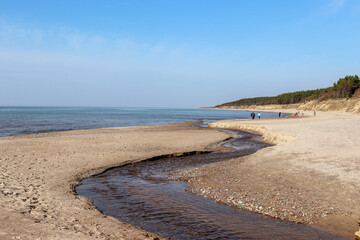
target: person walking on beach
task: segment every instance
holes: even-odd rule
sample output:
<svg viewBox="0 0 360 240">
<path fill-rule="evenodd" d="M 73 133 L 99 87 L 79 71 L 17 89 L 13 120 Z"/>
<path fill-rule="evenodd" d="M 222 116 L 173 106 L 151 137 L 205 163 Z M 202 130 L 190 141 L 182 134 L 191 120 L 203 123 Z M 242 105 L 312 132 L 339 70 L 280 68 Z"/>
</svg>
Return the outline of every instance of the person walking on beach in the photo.
<svg viewBox="0 0 360 240">
<path fill-rule="evenodd" d="M 281 116 L 281 112 L 279 112 L 279 119 Z"/>
<path fill-rule="evenodd" d="M 316 116 L 316 111 L 314 109 L 314 116 Z"/>
<path fill-rule="evenodd" d="M 259 111 L 258 116 L 259 120 L 261 117 L 261 113 Z"/>
</svg>

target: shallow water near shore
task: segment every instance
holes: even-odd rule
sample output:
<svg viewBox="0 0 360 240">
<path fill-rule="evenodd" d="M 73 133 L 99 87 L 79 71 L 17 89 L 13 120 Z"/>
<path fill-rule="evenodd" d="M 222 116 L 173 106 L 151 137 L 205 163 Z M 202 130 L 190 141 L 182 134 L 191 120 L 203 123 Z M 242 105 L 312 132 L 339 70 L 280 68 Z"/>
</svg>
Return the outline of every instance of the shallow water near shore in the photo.
<svg viewBox="0 0 360 240">
<path fill-rule="evenodd" d="M 153 161 L 146 161 L 128 165 L 110 170 L 96 176 L 83 180 L 81 185 L 76 188 L 78 194 L 93 199 L 95 206 L 101 211 L 120 220 L 172 239 L 344 239 L 340 237 L 300 224 L 282 221 L 230 207 L 190 193 L 185 191 L 188 185 L 184 182 L 171 181 L 170 176 L 177 172 L 215 162 L 222 161 L 253 153 L 267 145 L 261 142 L 261 136 L 237 131 L 240 137 L 227 143 L 227 147 L 233 147 L 234 151 L 208 153 L 182 157 L 165 158 Z"/>
<path fill-rule="evenodd" d="M 246 111 L 215 110 L 209 109 L 193 109 L 159 108 L 150 108 L 112 107 L 0 107 L 0 137 L 27 134 L 63 131 L 85 129 L 133 126 L 137 126 L 154 125 L 171 123 L 190 122 L 202 120 L 212 121 L 222 119 L 244 119 L 249 118 L 250 113 Z M 276 117 L 277 114 L 264 112 L 261 117 L 268 118 Z"/>
</svg>

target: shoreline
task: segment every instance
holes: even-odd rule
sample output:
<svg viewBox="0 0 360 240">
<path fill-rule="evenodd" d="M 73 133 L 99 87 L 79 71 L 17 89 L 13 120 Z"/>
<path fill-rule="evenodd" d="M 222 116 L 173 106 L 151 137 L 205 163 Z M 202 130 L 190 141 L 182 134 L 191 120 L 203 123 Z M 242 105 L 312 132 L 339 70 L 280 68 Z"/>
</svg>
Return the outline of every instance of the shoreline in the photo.
<svg viewBox="0 0 360 240">
<path fill-rule="evenodd" d="M 292 117 L 295 117 L 294 114 L 299 111 L 296 109 L 275 109 L 277 108 L 271 109 L 251 108 L 226 108 L 218 107 L 215 107 L 211 108 L 205 108 L 208 109 L 221 111 L 225 110 L 226 111 L 245 111 L 250 113 L 253 112 L 262 112 L 278 114 L 280 111 L 282 115 L 286 115 L 281 117 L 265 118 L 261 118 L 261 120 L 272 119 L 280 119 Z M 308 116 L 314 116 L 309 113 L 312 111 L 304 110 L 300 110 L 303 112 L 308 112 L 306 113 L 310 115 Z M 254 120 L 258 120 L 257 115 L 256 115 Z M 309 117 L 307 116 L 295 116 L 298 117 Z"/>
<path fill-rule="evenodd" d="M 0 218 L 0 223 L 4 221 L 8 221 L 13 218 L 16 220 L 10 221 L 10 229 L 13 222 L 14 223 L 25 218 L 27 225 L 40 225 L 35 227 L 36 230 L 29 233 L 28 231 L 23 232 L 16 227 L 13 227 L 12 232 L 4 230 L 0 230 L 0 237 L 5 237 L 5 239 L 10 239 L 10 235 L 18 232 L 19 236 L 28 237 L 45 236 L 49 237 L 53 234 L 52 238 L 83 239 L 88 239 L 94 237 L 106 238 L 112 236 L 120 237 L 126 239 L 155 239 L 159 236 L 147 232 L 143 230 L 103 214 L 94 207 L 90 199 L 73 194 L 72 191 L 78 182 L 82 179 L 106 170 L 110 168 L 149 158 L 163 154 L 151 155 L 157 153 L 169 154 L 176 152 L 189 152 L 184 150 L 194 149 L 194 151 L 204 150 L 207 147 L 212 144 L 220 142 L 229 137 L 228 135 L 215 129 L 212 131 L 208 131 L 212 137 L 211 141 L 204 139 L 205 133 L 204 129 L 191 128 L 191 123 L 183 123 L 181 124 L 174 124 L 158 125 L 138 127 L 110 128 L 105 129 L 77 130 L 66 132 L 24 135 L 0 138 L 0 148 L 3 147 L 3 142 L 14 141 L 27 142 L 26 140 L 32 139 L 61 138 L 63 137 L 68 138 L 72 135 L 80 137 L 90 134 L 92 136 L 88 136 L 87 141 L 93 141 L 98 134 L 102 135 L 102 140 L 105 140 L 107 144 L 110 144 L 109 137 L 114 133 L 110 133 L 115 130 L 119 136 L 124 133 L 127 137 L 133 133 L 143 135 L 143 132 L 150 131 L 149 140 L 153 138 L 152 134 L 159 135 L 158 131 L 163 132 L 162 137 L 170 134 L 171 136 L 167 140 L 171 139 L 170 144 L 171 145 L 172 141 L 179 141 L 177 134 L 182 133 L 189 137 L 193 138 L 195 132 L 199 133 L 204 136 L 198 136 L 196 140 L 192 139 L 193 145 L 186 143 L 190 139 L 180 139 L 180 143 L 186 145 L 185 148 L 176 146 L 169 146 L 167 141 L 163 139 L 159 139 L 156 143 L 152 143 L 151 147 L 155 149 L 150 156 L 148 152 L 141 152 L 132 150 L 131 154 L 127 156 L 127 161 L 123 161 L 119 162 L 118 155 L 109 154 L 116 158 L 111 160 L 107 159 L 106 164 L 102 163 L 102 166 L 89 169 L 86 171 L 81 170 L 74 174 L 72 179 L 67 179 L 67 185 L 62 183 L 62 189 L 67 189 L 66 191 L 62 191 L 62 195 L 65 195 L 73 201 L 77 201 L 77 205 L 81 205 L 80 210 L 87 210 L 85 214 L 80 214 L 81 218 L 92 219 L 96 219 L 100 222 L 94 221 L 90 221 L 81 222 L 80 218 L 74 217 L 74 212 L 76 216 L 79 211 L 79 206 L 76 206 L 76 211 L 67 211 L 67 217 L 63 217 L 62 220 L 65 224 L 60 223 L 55 219 L 55 224 L 50 221 L 48 223 L 45 219 L 49 219 L 48 216 L 43 219 L 31 216 L 32 215 L 39 215 L 34 213 L 38 207 L 36 200 L 40 199 L 36 197 L 28 198 L 24 201 L 21 197 L 20 200 L 26 202 L 29 200 L 30 203 L 27 216 L 26 211 L 20 211 L 20 215 L 16 218 L 17 212 L 9 206 L 12 204 L 2 204 L 5 213 L 5 217 Z M 213 170 L 218 168 L 225 169 L 232 173 L 231 168 L 234 168 L 234 164 L 242 168 L 247 165 L 242 171 L 249 170 L 249 173 L 252 172 L 254 176 L 258 175 L 260 171 L 263 167 L 258 168 L 262 165 L 261 158 L 269 158 L 269 154 L 268 150 L 264 149 L 252 155 L 238 159 L 231 160 L 224 163 L 219 163 L 212 165 L 203 167 L 195 171 L 196 178 L 188 173 L 187 180 L 191 180 L 189 191 L 202 196 L 205 196 L 198 191 L 200 189 L 205 189 L 205 185 L 215 187 L 212 189 L 230 189 L 238 188 L 241 182 L 247 180 L 236 174 L 235 175 L 227 174 L 228 181 L 236 180 L 237 184 L 233 184 L 232 186 L 216 186 L 215 179 L 219 181 L 224 180 Z M 256 197 L 256 202 L 247 202 L 248 197 L 234 196 L 230 196 L 222 191 L 218 192 L 214 192 L 205 197 L 217 196 L 213 200 L 224 203 L 228 205 L 263 214 L 266 212 L 261 210 L 264 209 L 265 205 L 260 193 L 261 187 L 256 185 L 254 189 L 247 189 L 243 191 L 251 197 Z M 345 231 L 343 231 L 344 223 L 337 229 L 334 228 L 338 220 L 331 219 L 330 221 L 314 222 L 316 227 L 338 234 L 349 237 L 358 229 L 354 220 L 348 220 L 356 215 L 357 209 L 354 210 L 354 205 L 349 205 L 343 209 L 351 210 L 352 214 L 347 214 L 345 224 L 347 227 Z M 266 138 L 266 135 L 263 130 L 270 127 L 262 125 L 274 125 L 274 122 L 279 122 L 279 118 L 272 118 L 274 119 L 248 120 L 221 120 L 214 124 L 217 124 L 227 122 L 227 128 L 231 122 L 231 124 L 239 124 L 256 125 L 258 129 L 240 129 L 241 130 L 250 131 L 260 133 Z M 298 136 L 286 133 L 282 133 L 281 127 L 277 126 L 274 130 L 270 128 L 270 136 L 274 134 L 280 134 L 274 138 L 266 141 L 278 144 L 270 148 L 271 151 L 289 142 L 295 142 Z M 295 125 L 303 124 L 298 120 L 303 119 L 309 121 L 314 120 L 311 118 L 282 118 L 292 122 L 297 121 Z M 291 220 L 278 213 L 277 214 L 265 214 L 265 215 L 286 220 Z M 5 190 L 6 196 L 9 195 L 21 196 L 21 193 L 14 191 L 11 195 L 11 190 L 6 192 L 6 188 Z M 52 230 L 47 232 L 43 230 L 45 226 L 39 227 L 44 224 L 52 226 Z M 273 186 L 281 188 L 283 186 L 283 182 L 277 182 L 272 182 Z M 250 186 L 254 187 L 254 181 L 259 180 L 259 179 L 254 179 L 247 183 Z M 94 151 L 98 156 L 105 155 L 104 151 Z M 133 142 L 129 145 L 125 143 L 130 141 L 126 137 L 124 144 L 129 147 L 132 144 L 139 145 Z M 245 204 L 233 204 L 231 203 L 236 200 L 240 201 Z M 28 188 L 34 185 L 32 181 L 28 182 Z M 47 215 L 50 211 L 46 210 L 41 213 Z M 50 209 L 55 205 L 48 204 L 47 208 Z M 212 177 L 213 178 L 205 178 L 210 172 Z M 169 152 L 170 149 L 178 149 L 178 151 Z M 139 137 L 133 136 L 134 140 L 138 141 Z M 250 204 L 251 209 L 245 207 L 246 204 Z M 92 159 L 91 163 L 94 164 L 94 157 L 89 157 Z M 280 193 L 284 192 L 284 189 L 278 189 Z M 2 157 L 0 161 L 6 160 L 6 157 Z M 242 169 L 237 168 L 236 168 L 240 174 Z M 73 220 L 71 222 L 67 221 L 68 217 Z M 74 156 L 73 152 L 66 156 Z M 336 212 L 335 216 L 341 214 L 341 212 Z M 309 224 L 311 222 L 302 221 L 298 221 Z M 160 150 L 159 145 L 166 149 Z M 81 227 L 85 227 L 87 230 L 81 230 Z M 4 181 L 2 177 L 2 185 L 4 187 Z M 55 213 L 59 209 L 52 209 Z M 42 152 L 38 152 L 37 154 L 32 154 L 36 156 Z M 19 205 L 17 201 L 11 202 Z M 144 144 L 150 144 L 147 140 Z M 281 177 L 286 178 L 285 173 Z M 35 192 L 33 188 L 29 192 Z M 270 178 L 269 182 L 275 180 Z M 277 142 L 273 140 L 276 140 L 283 139 Z M 29 170 L 30 169 L 33 164 L 30 164 Z M 270 203 L 276 206 L 276 201 L 275 203 Z M 64 229 L 69 231 L 62 232 Z M 18 155 L 12 155 L 16 157 L 17 159 Z M 3 171 L 5 169 L 3 165 L 2 167 Z M 275 171 L 273 172 L 269 171 L 272 175 Z M 302 193 L 304 197 L 307 194 Z M 3 196 L 0 200 L 3 202 Z M 65 160 L 62 156 L 60 159 Z M 227 200 L 232 197 L 231 201 Z M 68 225 L 66 226 L 59 227 L 62 225 Z M 235 129 L 239 129 L 237 125 Z M 84 154 L 88 156 L 88 152 Z M 284 163 L 284 159 L 280 160 Z M 81 169 L 85 169 L 83 165 Z M 25 188 L 25 192 L 29 190 Z M 314 189 L 318 191 L 322 189 Z M 289 194 L 285 197 L 289 198 Z M 30 217 L 30 222 L 27 218 Z M 131 155 L 135 154 L 137 157 Z M 358 195 L 353 191 L 351 192 Z M 199 146 L 199 140 L 201 141 Z"/>
<path fill-rule="evenodd" d="M 80 179 L 100 172 L 112 167 L 161 155 L 205 150 L 208 146 L 228 138 L 227 134 L 214 130 L 193 128 L 191 123 L 183 123 L 138 127 L 133 127 L 98 129 L 27 135 L 0 138 L 1 165 L 0 184 L 2 188 L 0 198 L 2 214 L 0 221 L 3 227 L 0 231 L 0 239 L 7 239 L 21 238 L 60 239 L 158 239 L 158 236 L 109 216 L 103 214 L 92 205 L 92 201 L 84 197 L 77 195 L 72 191 Z"/>
</svg>

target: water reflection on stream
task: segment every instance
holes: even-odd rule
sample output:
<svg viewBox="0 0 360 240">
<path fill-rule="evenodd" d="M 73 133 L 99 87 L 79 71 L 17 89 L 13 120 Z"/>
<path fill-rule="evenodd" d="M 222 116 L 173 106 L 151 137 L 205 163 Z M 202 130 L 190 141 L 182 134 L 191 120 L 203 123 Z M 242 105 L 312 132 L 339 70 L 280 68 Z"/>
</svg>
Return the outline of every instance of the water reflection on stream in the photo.
<svg viewBox="0 0 360 240">
<path fill-rule="evenodd" d="M 187 184 L 183 182 L 170 181 L 168 176 L 179 171 L 215 162 L 222 161 L 253 153 L 266 145 L 261 142 L 261 136 L 242 132 L 237 132 L 240 137 L 227 144 L 237 150 L 226 152 L 218 152 L 182 157 L 161 159 L 154 161 L 147 161 L 113 169 L 99 175 L 83 180 L 81 185 L 76 189 L 78 194 L 93 199 L 97 208 L 104 213 L 154 233 L 173 239 L 341 239 L 341 237 L 317 230 L 308 226 L 277 220 L 257 214 L 251 213 L 211 201 L 211 200 L 186 192 Z"/>
</svg>

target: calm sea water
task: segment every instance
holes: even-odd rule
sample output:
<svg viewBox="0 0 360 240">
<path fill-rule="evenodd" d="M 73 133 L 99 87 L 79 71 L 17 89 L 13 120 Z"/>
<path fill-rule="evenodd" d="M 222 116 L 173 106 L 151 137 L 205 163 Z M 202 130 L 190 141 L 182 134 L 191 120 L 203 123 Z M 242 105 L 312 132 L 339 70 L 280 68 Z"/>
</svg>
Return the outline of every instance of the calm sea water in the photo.
<svg viewBox="0 0 360 240">
<path fill-rule="evenodd" d="M 36 133 L 84 129 L 115 127 L 152 125 L 203 120 L 208 122 L 221 119 L 230 119 L 249 118 L 251 113 L 244 111 L 236 111 L 201 109 L 184 109 L 162 108 L 124 108 L 96 107 L 0 107 L 0 136 L 7 136 Z M 262 117 L 266 118 L 279 116 L 274 113 L 262 113 Z"/>
</svg>

